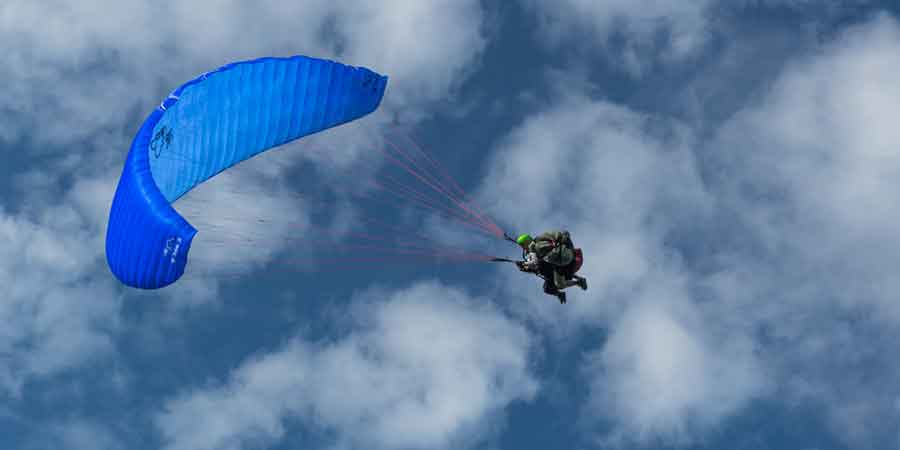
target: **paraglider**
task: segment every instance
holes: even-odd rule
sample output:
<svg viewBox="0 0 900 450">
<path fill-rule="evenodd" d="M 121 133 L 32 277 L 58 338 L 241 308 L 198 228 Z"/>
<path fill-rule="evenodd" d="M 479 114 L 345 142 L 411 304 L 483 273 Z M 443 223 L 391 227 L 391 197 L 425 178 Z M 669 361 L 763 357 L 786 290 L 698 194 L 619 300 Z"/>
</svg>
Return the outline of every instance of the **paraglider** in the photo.
<svg viewBox="0 0 900 450">
<path fill-rule="evenodd" d="M 146 119 L 132 142 L 111 206 L 106 239 L 106 255 L 109 268 L 122 283 L 136 288 L 155 289 L 172 284 L 183 276 L 192 240 L 198 231 L 172 207 L 172 203 L 196 186 L 238 163 L 279 145 L 365 116 L 379 107 L 388 78 L 368 69 L 304 56 L 285 58 L 271 57 L 233 63 L 202 75 L 178 87 Z"/>
<path fill-rule="evenodd" d="M 515 243 L 522 249 L 523 255 L 521 261 L 513 261 L 521 271 L 536 274 L 544 280 L 543 290 L 546 294 L 556 296 L 561 304 L 565 304 L 567 300 L 566 293 L 562 290 L 574 286 L 578 286 L 583 290 L 587 290 L 587 279 L 576 274 L 580 269 L 583 263 L 583 256 L 581 248 L 575 248 L 568 231 L 551 230 L 534 237 L 528 234 L 521 234 L 515 239 L 506 235 L 506 239 Z"/>
<path fill-rule="evenodd" d="M 175 89 L 146 119 L 131 145 L 110 209 L 106 240 L 106 259 L 112 273 L 126 286 L 154 290 L 174 283 L 184 275 L 192 242 L 198 231 L 172 207 L 173 203 L 200 184 L 240 162 L 285 143 L 364 117 L 379 108 L 388 78 L 368 69 L 304 56 L 268 58 L 233 63 L 204 74 Z M 533 273 L 544 279 L 544 291 L 566 303 L 565 289 L 574 285 L 587 289 L 586 279 L 575 274 L 582 265 L 581 250 L 573 246 L 567 231 L 546 232 L 535 238 L 523 234 L 518 240 L 510 238 L 486 213 L 478 208 L 462 188 L 438 162 L 407 137 L 410 147 L 386 138 L 387 145 L 379 148 L 388 166 L 401 170 L 406 178 L 383 172 L 373 181 L 374 191 L 391 197 L 398 206 L 413 207 L 489 237 L 512 241 L 523 249 L 523 261 L 514 261 L 459 247 L 403 229 L 395 243 L 373 232 L 347 234 L 366 240 L 366 244 L 337 244 L 327 252 L 333 260 L 300 261 L 297 265 L 322 267 L 332 263 L 351 266 L 400 260 L 445 262 L 500 261 L 515 262 L 521 271 Z M 376 219 L 390 232 L 397 226 Z M 355 255 L 365 249 L 367 256 Z M 355 253 L 341 254 L 341 249 Z"/>
</svg>

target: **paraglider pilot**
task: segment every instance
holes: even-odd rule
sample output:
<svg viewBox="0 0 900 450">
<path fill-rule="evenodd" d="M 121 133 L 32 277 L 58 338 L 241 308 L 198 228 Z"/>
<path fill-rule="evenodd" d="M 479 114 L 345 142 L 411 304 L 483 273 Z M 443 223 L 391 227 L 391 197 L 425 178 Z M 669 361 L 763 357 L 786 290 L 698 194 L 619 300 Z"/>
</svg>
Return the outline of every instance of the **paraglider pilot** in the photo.
<svg viewBox="0 0 900 450">
<path fill-rule="evenodd" d="M 566 293 L 562 291 L 569 287 L 578 285 L 583 291 L 587 289 L 587 279 L 576 275 L 583 262 L 581 249 L 574 247 L 568 231 L 551 230 L 541 234 L 534 238 L 528 234 L 519 235 L 516 242 L 523 251 L 523 261 L 517 262 L 519 269 L 524 272 L 534 273 L 545 280 L 543 287 L 545 293 L 556 296 L 562 304 L 566 303 Z"/>
</svg>

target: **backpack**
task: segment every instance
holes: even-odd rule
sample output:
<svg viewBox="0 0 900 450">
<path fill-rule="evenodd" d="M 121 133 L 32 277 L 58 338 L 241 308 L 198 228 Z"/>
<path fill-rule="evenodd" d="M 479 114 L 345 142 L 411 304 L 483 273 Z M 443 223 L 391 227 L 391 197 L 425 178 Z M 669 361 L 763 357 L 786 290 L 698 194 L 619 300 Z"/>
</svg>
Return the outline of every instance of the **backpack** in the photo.
<svg viewBox="0 0 900 450">
<path fill-rule="evenodd" d="M 573 261 L 567 269 L 567 271 L 570 277 L 579 271 L 583 264 L 583 256 L 581 248 L 574 248 L 575 257 Z"/>
<path fill-rule="evenodd" d="M 554 230 L 543 233 L 534 239 L 534 243 L 532 248 L 540 259 L 557 267 L 572 267 L 578 260 L 578 255 L 572 241 L 568 231 L 558 231 Z"/>
</svg>

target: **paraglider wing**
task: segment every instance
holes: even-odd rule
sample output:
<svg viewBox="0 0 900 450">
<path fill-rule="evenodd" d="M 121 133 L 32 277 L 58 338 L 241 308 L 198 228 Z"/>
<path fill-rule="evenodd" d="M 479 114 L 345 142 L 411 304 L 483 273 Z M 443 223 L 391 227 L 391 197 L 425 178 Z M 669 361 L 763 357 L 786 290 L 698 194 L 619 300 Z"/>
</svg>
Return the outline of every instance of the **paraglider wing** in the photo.
<svg viewBox="0 0 900 450">
<path fill-rule="evenodd" d="M 377 109 L 384 94 L 387 78 L 370 70 L 303 56 L 287 58 L 266 58 L 230 64 L 186 83 L 174 91 L 145 121 L 132 143 L 111 207 L 106 239 L 107 262 L 114 275 L 127 286 L 149 289 L 164 287 L 178 280 L 184 272 L 191 243 L 197 231 L 170 204 L 196 186 L 237 163 L 266 150 L 313 133 L 357 119 Z"/>
</svg>

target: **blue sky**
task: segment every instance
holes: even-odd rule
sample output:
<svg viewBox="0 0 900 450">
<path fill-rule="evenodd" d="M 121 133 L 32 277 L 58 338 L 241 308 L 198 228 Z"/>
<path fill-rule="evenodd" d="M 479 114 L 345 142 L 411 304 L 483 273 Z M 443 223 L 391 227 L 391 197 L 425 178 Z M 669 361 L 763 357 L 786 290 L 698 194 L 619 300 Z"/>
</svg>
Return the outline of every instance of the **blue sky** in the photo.
<svg viewBox="0 0 900 450">
<path fill-rule="evenodd" d="M 646 449 L 780 448 L 789 449 L 888 449 L 900 447 L 900 367 L 894 352 L 900 339 L 899 204 L 900 10 L 895 2 L 787 0 L 748 1 L 385 1 L 373 6 L 342 0 L 295 2 L 84 0 L 77 2 L 6 0 L 0 8 L 0 87 L 0 257 L 0 442 L 3 448 L 38 449 Z M 178 84 L 230 61 L 291 53 L 325 57 L 372 68 L 391 77 L 382 108 L 356 125 L 336 129 L 254 158 L 199 187 L 175 205 L 200 229 L 185 279 L 161 291 L 136 291 L 120 285 L 106 268 L 103 243 L 109 206 L 130 141 L 146 114 Z M 590 290 L 572 292 L 566 306 L 541 293 L 540 283 L 504 266 L 438 264 L 302 274 L 275 268 L 310 249 L 283 244 L 317 225 L 345 229 L 359 216 L 381 213 L 340 195 L 351 183 L 367 179 L 381 163 L 370 130 L 406 130 L 428 149 L 497 221 L 515 233 L 565 226 L 585 252 Z M 416 232 L 447 233 L 447 224 L 427 219 Z"/>
</svg>

